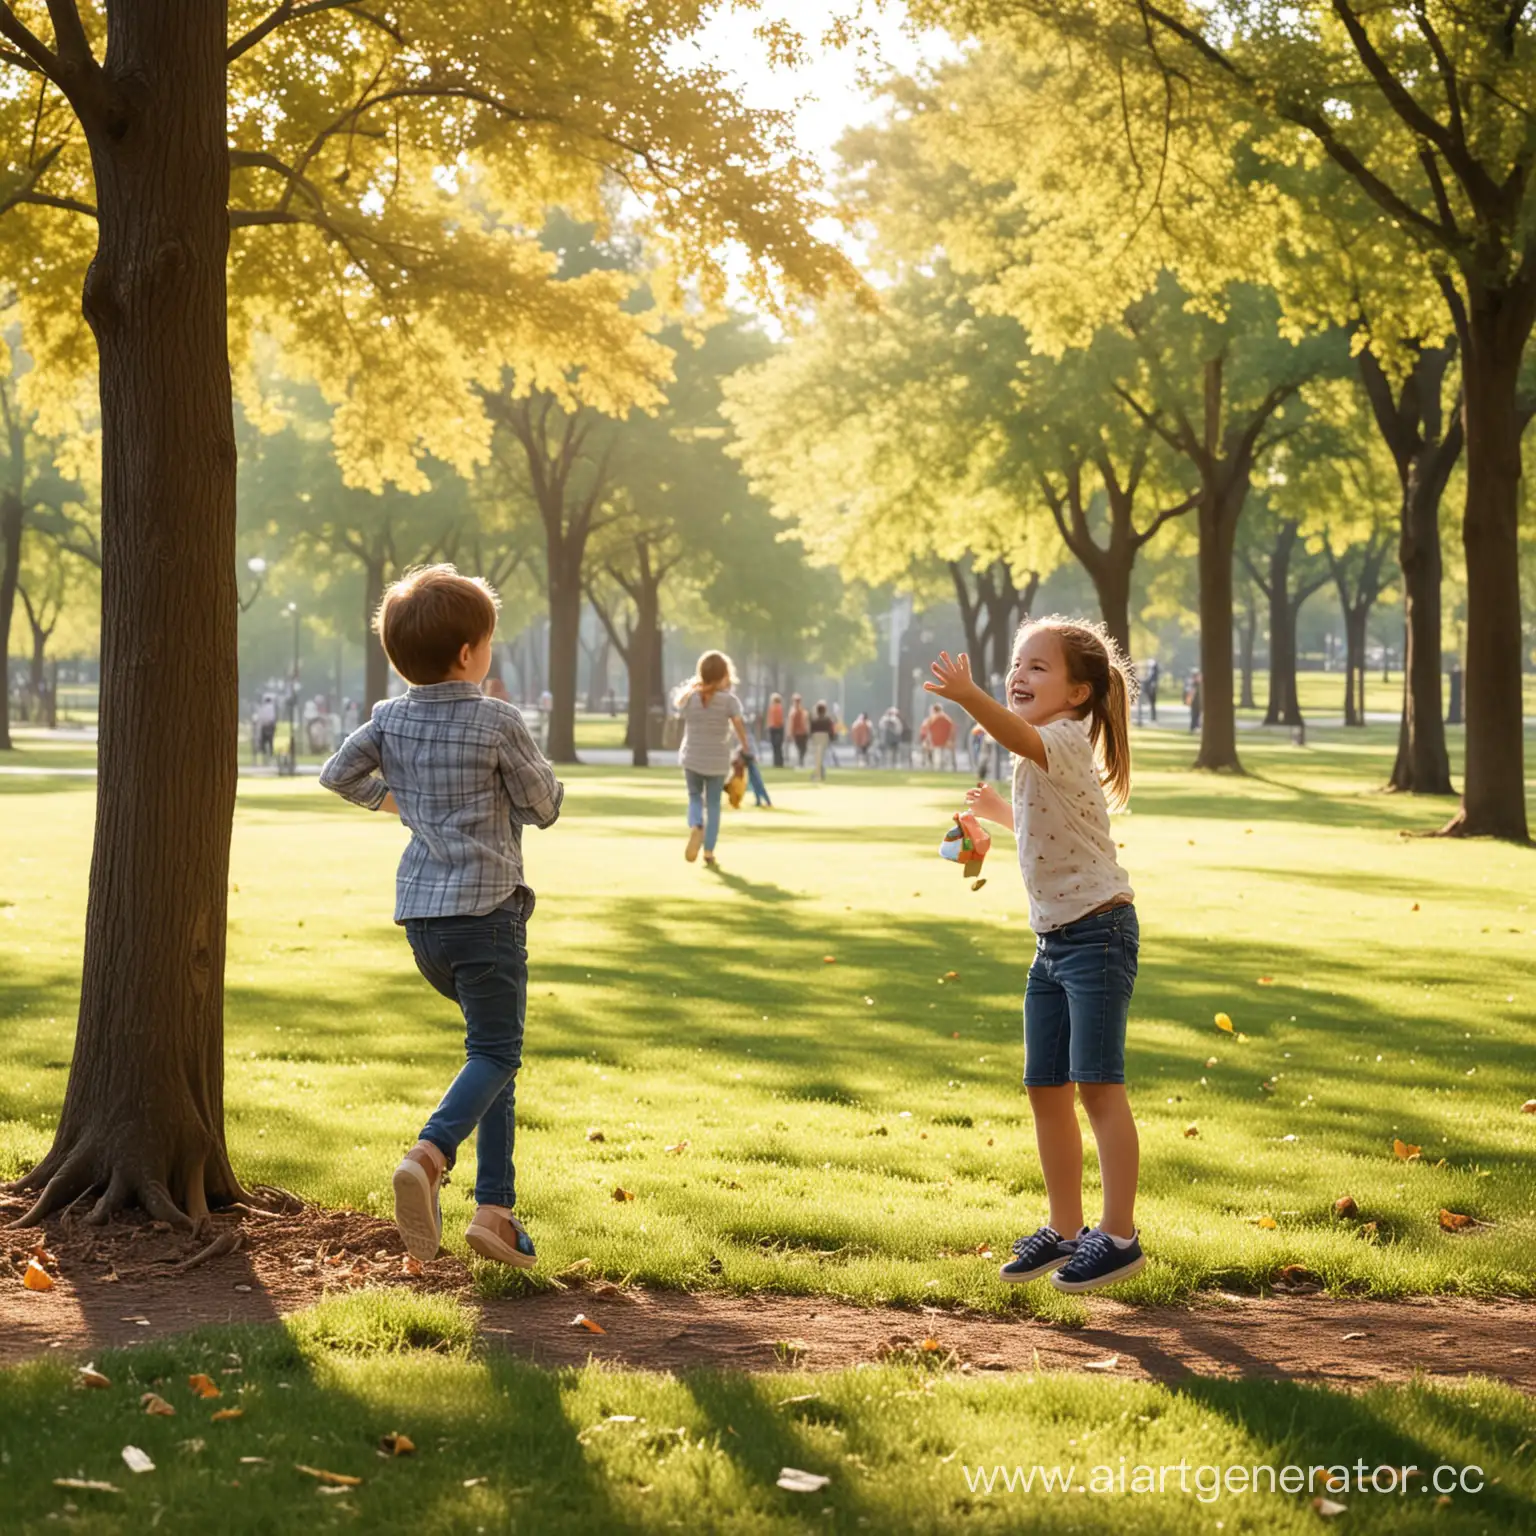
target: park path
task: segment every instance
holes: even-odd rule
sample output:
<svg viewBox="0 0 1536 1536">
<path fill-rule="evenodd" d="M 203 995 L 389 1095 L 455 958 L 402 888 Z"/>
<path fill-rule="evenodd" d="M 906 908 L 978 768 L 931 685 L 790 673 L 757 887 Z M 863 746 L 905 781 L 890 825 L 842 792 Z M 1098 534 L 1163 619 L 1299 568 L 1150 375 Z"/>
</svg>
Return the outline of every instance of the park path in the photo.
<svg viewBox="0 0 1536 1536">
<path fill-rule="evenodd" d="M 214 1231 L 240 1237 L 240 1247 L 189 1267 L 185 1263 L 207 1243 L 144 1221 L 116 1221 L 104 1230 L 52 1222 L 43 1237 L 51 1288 L 27 1291 L 21 1280 L 39 1233 L 3 1228 L 22 1210 L 21 1201 L 0 1194 L 0 1367 L 44 1354 L 78 1358 L 211 1324 L 271 1322 L 331 1295 L 369 1285 L 456 1296 L 479 1311 L 482 1341 L 550 1367 L 602 1360 L 621 1367 L 668 1371 L 705 1367 L 759 1372 L 836 1369 L 884 1359 L 922 1359 L 961 1371 L 1089 1371 L 1126 1380 L 1239 1377 L 1312 1382 L 1350 1389 L 1424 1376 L 1449 1380 L 1475 1372 L 1536 1395 L 1536 1301 L 1440 1298 L 1384 1302 L 1292 1293 L 1259 1297 L 1207 1292 L 1185 1306 L 1134 1307 L 1106 1298 L 1087 1298 L 1084 1326 L 937 1308 L 860 1307 L 826 1297 L 642 1290 L 588 1277 L 579 1266 L 559 1277 L 557 1287 L 526 1296 L 477 1300 L 466 1267 L 445 1255 L 420 1268 L 406 1264 L 394 1226 L 358 1212 L 304 1208 L 257 1219 L 217 1218 Z"/>
</svg>

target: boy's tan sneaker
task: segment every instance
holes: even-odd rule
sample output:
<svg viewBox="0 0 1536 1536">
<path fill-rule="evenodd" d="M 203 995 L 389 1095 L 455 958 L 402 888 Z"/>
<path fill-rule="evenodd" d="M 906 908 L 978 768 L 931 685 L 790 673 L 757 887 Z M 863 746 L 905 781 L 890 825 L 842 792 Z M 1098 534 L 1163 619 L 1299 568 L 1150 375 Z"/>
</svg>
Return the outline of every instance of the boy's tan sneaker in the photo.
<svg viewBox="0 0 1536 1536">
<path fill-rule="evenodd" d="M 691 829 L 685 852 L 685 858 L 690 863 L 696 861 L 704 840 L 704 831 L 702 827 L 695 827 Z"/>
<path fill-rule="evenodd" d="M 526 1230 L 511 1212 L 501 1207 L 479 1206 L 466 1231 L 466 1242 L 473 1251 L 482 1257 L 520 1268 L 531 1268 L 537 1263 L 537 1257 L 533 1242 Z"/>
<path fill-rule="evenodd" d="M 424 1262 L 435 1258 L 441 1244 L 442 1221 L 439 1194 L 446 1161 L 440 1150 L 426 1142 L 419 1141 L 405 1155 L 393 1174 L 396 1224 L 410 1256 Z"/>
</svg>

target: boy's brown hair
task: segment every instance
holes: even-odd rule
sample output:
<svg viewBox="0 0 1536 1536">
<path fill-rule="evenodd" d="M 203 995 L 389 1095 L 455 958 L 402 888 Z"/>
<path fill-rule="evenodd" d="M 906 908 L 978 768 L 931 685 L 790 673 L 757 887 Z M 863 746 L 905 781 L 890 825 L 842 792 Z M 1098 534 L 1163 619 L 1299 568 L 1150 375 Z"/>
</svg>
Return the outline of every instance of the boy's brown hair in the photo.
<svg viewBox="0 0 1536 1536">
<path fill-rule="evenodd" d="M 372 624 L 394 669 L 411 684 L 429 684 L 445 680 L 465 645 L 476 646 L 496 630 L 500 598 L 482 578 L 461 576 L 451 563 L 413 568 L 386 589 Z"/>
</svg>

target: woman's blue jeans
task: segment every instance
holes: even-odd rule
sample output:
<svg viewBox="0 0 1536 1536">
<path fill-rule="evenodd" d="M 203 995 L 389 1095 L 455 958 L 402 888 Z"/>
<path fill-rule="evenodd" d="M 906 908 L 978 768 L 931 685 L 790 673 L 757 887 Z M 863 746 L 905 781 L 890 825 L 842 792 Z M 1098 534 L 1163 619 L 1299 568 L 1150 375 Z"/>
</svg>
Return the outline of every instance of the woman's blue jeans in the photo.
<svg viewBox="0 0 1536 1536">
<path fill-rule="evenodd" d="M 718 838 L 721 810 L 721 801 L 725 774 L 702 774 L 689 769 L 685 770 L 688 796 L 688 826 L 704 828 L 704 851 L 713 852 Z"/>
<path fill-rule="evenodd" d="M 420 1135 L 443 1151 L 452 1167 L 458 1146 L 477 1128 L 476 1203 L 513 1207 L 515 1200 L 513 1154 L 515 1130 L 514 1079 L 520 1065 L 526 1011 L 527 967 L 525 918 L 502 908 L 485 915 L 411 919 L 404 926 L 419 970 L 438 992 L 459 1004 L 464 1016 L 466 1061 Z"/>
</svg>

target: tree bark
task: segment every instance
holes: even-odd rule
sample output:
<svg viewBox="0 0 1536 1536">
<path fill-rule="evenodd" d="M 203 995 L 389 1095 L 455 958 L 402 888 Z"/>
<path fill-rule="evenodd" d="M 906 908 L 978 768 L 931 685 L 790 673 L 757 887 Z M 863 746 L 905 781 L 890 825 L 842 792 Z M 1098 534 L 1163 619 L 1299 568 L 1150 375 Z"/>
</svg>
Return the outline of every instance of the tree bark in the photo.
<svg viewBox="0 0 1536 1536">
<path fill-rule="evenodd" d="M 1269 555 L 1269 579 L 1266 589 L 1269 602 L 1269 693 L 1263 724 L 1295 727 L 1302 724 L 1297 693 L 1295 611 L 1290 584 L 1290 565 L 1299 534 L 1299 525 L 1292 520 L 1281 523 Z"/>
<path fill-rule="evenodd" d="M 1346 671 L 1344 705 L 1344 727 L 1365 727 L 1364 702 L 1366 659 L 1366 637 L 1369 608 L 1364 606 L 1353 608 L 1345 605 L 1344 620 L 1346 643 Z"/>
<path fill-rule="evenodd" d="M 1378 428 L 1394 459 L 1401 488 L 1398 554 L 1405 610 L 1404 689 L 1397 755 L 1387 788 L 1397 791 L 1430 794 L 1453 794 L 1443 716 L 1440 505 L 1447 482 L 1463 447 L 1462 412 L 1457 408 L 1446 422 L 1441 406 L 1442 381 L 1454 355 L 1454 348 L 1423 348 L 1397 394 L 1368 348 L 1360 354 L 1359 367 Z"/>
<path fill-rule="evenodd" d="M 1253 598 L 1253 586 L 1245 582 L 1244 618 L 1239 627 L 1239 660 L 1241 672 L 1241 693 L 1238 708 L 1255 709 L 1256 705 L 1253 686 L 1254 672 L 1254 653 L 1258 620 L 1257 605 Z"/>
<path fill-rule="evenodd" d="M 388 697 L 389 662 L 383 647 L 382 638 L 374 632 L 374 618 L 382 601 L 386 580 L 385 557 L 370 555 L 363 560 L 365 570 L 363 647 L 365 658 L 364 696 L 359 718 L 364 722 L 370 718 L 374 705 Z"/>
<path fill-rule="evenodd" d="M 1199 582 L 1200 642 L 1202 697 L 1201 742 L 1194 765 L 1197 769 L 1242 771 L 1236 748 L 1236 725 L 1233 695 L 1233 564 L 1237 526 L 1248 487 L 1247 471 L 1233 477 L 1212 478 L 1204 489 L 1197 511 L 1199 537 L 1197 559 Z"/>
<path fill-rule="evenodd" d="M 80 111 L 94 167 L 99 244 L 85 282 L 84 310 L 98 344 L 102 437 L 102 670 L 98 791 L 78 1024 L 70 1074 L 53 1148 L 19 1185 L 40 1192 L 25 1222 L 95 1193 L 94 1221 L 129 1201 L 182 1228 L 242 1194 L 224 1147 L 222 1013 L 229 844 L 237 771 L 235 452 L 226 331 L 227 190 L 226 7 L 170 0 L 109 3 L 105 66 Z"/>
<path fill-rule="evenodd" d="M 579 635 L 582 600 L 581 570 L 585 552 L 585 537 L 572 535 L 559 543 L 550 539 L 548 592 L 549 610 L 549 689 L 552 699 L 546 750 L 551 762 L 577 763 L 574 733 L 576 696 L 578 687 Z"/>
<path fill-rule="evenodd" d="M 13 750 L 10 730 L 9 641 L 18 586 L 24 515 L 24 504 L 20 494 L 8 487 L 0 495 L 0 588 L 0 750 Z"/>
<path fill-rule="evenodd" d="M 1518 395 L 1519 372 L 1536 294 L 1473 290 L 1467 312 L 1462 364 L 1468 492 L 1463 523 L 1468 612 L 1465 671 L 1466 761 L 1462 807 L 1444 831 L 1458 836 L 1484 835 L 1523 843 L 1529 841 L 1525 793 L 1518 534 L 1523 418 Z"/>
</svg>

